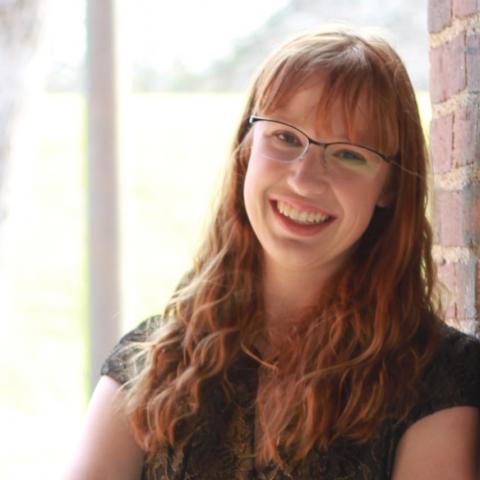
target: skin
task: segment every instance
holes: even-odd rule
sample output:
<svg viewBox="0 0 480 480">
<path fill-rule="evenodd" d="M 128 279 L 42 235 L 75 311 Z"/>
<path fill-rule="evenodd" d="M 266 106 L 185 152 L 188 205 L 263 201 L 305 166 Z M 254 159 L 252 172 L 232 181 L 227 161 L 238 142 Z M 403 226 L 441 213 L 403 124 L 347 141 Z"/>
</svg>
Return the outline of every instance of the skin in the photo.
<svg viewBox="0 0 480 480">
<path fill-rule="evenodd" d="M 480 420 L 478 409 L 471 407 L 455 407 L 436 412 L 419 420 L 408 429 L 403 436 L 398 446 L 392 478 L 396 480 L 476 480 L 480 479 L 479 458 L 480 444 L 479 440 Z"/>
<path fill-rule="evenodd" d="M 120 391 L 120 385 L 114 380 L 106 376 L 102 376 L 92 395 L 75 455 L 71 461 L 64 476 L 64 480 L 140 480 L 144 454 L 135 441 L 125 416 L 117 410 L 116 405 Z"/>
</svg>

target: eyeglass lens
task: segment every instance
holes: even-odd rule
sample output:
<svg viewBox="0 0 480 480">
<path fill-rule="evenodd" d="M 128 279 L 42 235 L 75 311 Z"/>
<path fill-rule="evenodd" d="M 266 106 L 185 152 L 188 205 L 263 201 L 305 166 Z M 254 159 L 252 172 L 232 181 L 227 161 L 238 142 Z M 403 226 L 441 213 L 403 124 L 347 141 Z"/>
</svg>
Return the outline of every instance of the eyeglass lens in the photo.
<svg viewBox="0 0 480 480">
<path fill-rule="evenodd" d="M 331 171 L 340 173 L 345 172 L 364 174 L 370 172 L 375 169 L 382 160 L 380 156 L 363 147 L 348 143 L 333 143 L 329 144 L 325 147 L 314 145 L 310 145 L 308 138 L 303 132 L 294 128 L 275 121 L 267 120 L 262 120 L 255 124 L 256 131 L 259 136 L 261 150 L 263 155 L 273 160 L 277 160 L 283 162 L 291 162 L 305 155 L 309 148 L 319 147 L 324 149 L 323 155 L 326 165 Z"/>
</svg>

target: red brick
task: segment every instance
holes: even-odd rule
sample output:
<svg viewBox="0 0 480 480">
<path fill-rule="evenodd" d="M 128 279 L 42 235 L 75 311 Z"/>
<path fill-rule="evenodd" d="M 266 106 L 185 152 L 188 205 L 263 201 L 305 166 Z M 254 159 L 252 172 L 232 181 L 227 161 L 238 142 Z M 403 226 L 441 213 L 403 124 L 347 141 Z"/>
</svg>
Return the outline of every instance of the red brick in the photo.
<svg viewBox="0 0 480 480">
<path fill-rule="evenodd" d="M 460 192 L 454 191 L 447 191 L 436 189 L 434 196 L 434 218 L 437 242 L 444 246 L 464 246 L 462 205 Z"/>
<path fill-rule="evenodd" d="M 456 277 L 456 281 L 458 290 L 456 303 L 457 305 L 457 315 L 460 320 L 473 320 L 476 314 L 475 303 L 475 278 L 476 274 L 475 261 L 470 261 L 467 263 L 459 263 L 455 265 Z"/>
<path fill-rule="evenodd" d="M 480 259 L 477 260 L 476 273 L 476 294 L 475 292 L 476 300 L 476 309 L 477 319 L 480 323 Z"/>
<path fill-rule="evenodd" d="M 453 15 L 457 17 L 462 17 L 470 15 L 478 11 L 478 5 L 477 0 L 453 0 Z"/>
<path fill-rule="evenodd" d="M 463 90 L 466 86 L 465 49 L 465 34 L 461 33 L 449 42 L 430 50 L 430 90 L 433 103 L 443 102 L 455 94 Z"/>
<path fill-rule="evenodd" d="M 435 33 L 440 31 L 450 24 L 451 19 L 452 15 L 452 5 L 451 0 L 429 0 L 428 7 L 428 27 L 430 33 Z"/>
<path fill-rule="evenodd" d="M 456 317 L 455 299 L 457 295 L 457 289 L 454 264 L 443 264 L 438 266 L 438 277 L 441 283 L 446 287 L 446 291 L 442 288 L 442 304 L 446 311 L 445 312 L 446 317 L 450 319 Z"/>
<path fill-rule="evenodd" d="M 449 191 L 440 189 L 436 189 L 434 193 L 434 208 L 433 217 L 435 242 L 443 246 L 471 247 L 478 248 L 480 245 L 480 186 L 476 184 L 470 184 L 461 191 Z"/>
<path fill-rule="evenodd" d="M 449 170 L 452 166 L 453 120 L 453 115 L 449 114 L 432 120 L 430 132 L 430 144 L 434 173 L 443 173 Z"/>
<path fill-rule="evenodd" d="M 480 185 L 473 183 L 465 187 L 462 193 L 463 201 L 462 215 L 464 223 L 463 227 L 464 235 L 464 239 L 467 245 L 480 250 Z"/>
<path fill-rule="evenodd" d="M 461 262 L 439 265 L 438 270 L 439 281 L 448 289 L 442 297 L 443 304 L 446 309 L 446 314 L 447 318 L 454 318 L 458 321 L 467 323 L 475 319 L 477 311 L 475 303 L 476 275 L 476 260 L 471 260 L 465 263 Z"/>
<path fill-rule="evenodd" d="M 466 50 L 465 48 L 466 56 L 467 84 L 469 92 L 480 92 L 480 32 L 467 35 L 466 40 Z"/>
<path fill-rule="evenodd" d="M 454 123 L 453 162 L 456 166 L 473 165 L 480 159 L 480 101 L 472 102 L 468 105 L 459 109 L 455 114 Z"/>
<path fill-rule="evenodd" d="M 447 67 L 445 74 L 447 93 L 447 98 L 463 90 L 466 86 L 465 50 L 465 35 L 462 33 L 454 38 L 451 42 L 447 43 L 445 64 Z"/>
<path fill-rule="evenodd" d="M 429 55 L 430 57 L 430 76 L 429 74 L 430 92 L 431 100 L 433 104 L 443 102 L 446 98 L 445 81 L 441 78 L 444 74 L 444 52 L 445 46 L 443 45 L 440 47 L 430 49 Z"/>
</svg>

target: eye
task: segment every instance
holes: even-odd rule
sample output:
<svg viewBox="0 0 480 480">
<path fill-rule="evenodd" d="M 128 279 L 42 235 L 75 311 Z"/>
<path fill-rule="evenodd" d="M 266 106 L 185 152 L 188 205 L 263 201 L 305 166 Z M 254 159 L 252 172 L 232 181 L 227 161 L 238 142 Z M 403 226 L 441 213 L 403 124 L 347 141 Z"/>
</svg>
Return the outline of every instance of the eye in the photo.
<svg viewBox="0 0 480 480">
<path fill-rule="evenodd" d="M 288 130 L 280 130 L 273 133 L 273 136 L 275 140 L 285 146 L 298 147 L 302 147 L 303 143 L 301 138 L 293 132 Z"/>
<path fill-rule="evenodd" d="M 367 158 L 361 153 L 357 151 L 350 148 L 346 148 L 342 147 L 341 148 L 337 147 L 338 148 L 334 148 L 332 152 L 335 159 L 349 164 L 356 165 L 363 165 L 367 163 Z"/>
</svg>

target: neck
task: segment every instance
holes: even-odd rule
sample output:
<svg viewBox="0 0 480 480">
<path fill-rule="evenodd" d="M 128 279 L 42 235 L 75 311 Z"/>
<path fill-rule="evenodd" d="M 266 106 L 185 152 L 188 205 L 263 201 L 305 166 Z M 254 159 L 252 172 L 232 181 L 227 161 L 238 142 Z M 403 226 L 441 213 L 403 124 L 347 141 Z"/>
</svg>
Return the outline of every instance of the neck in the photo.
<svg viewBox="0 0 480 480">
<path fill-rule="evenodd" d="M 266 318 L 267 329 L 272 328 L 279 328 L 286 327 L 302 317 L 304 313 L 317 305 L 324 285 L 327 279 L 319 275 L 318 272 L 311 272 L 303 270 L 286 270 L 279 267 L 271 262 L 265 262 L 263 273 L 264 306 Z"/>
</svg>

